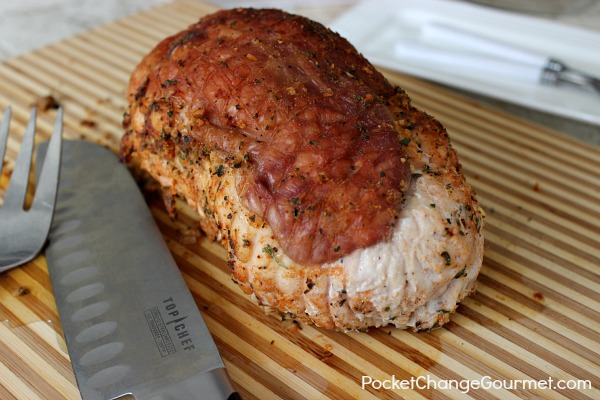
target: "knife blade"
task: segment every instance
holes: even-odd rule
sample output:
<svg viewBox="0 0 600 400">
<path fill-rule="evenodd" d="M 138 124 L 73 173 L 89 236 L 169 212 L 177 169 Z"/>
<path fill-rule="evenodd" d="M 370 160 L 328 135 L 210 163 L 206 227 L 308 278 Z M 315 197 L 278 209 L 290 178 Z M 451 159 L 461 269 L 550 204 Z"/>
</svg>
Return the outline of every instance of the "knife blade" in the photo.
<svg viewBox="0 0 600 400">
<path fill-rule="evenodd" d="M 240 399 L 230 380 L 215 343 L 179 270 L 134 180 L 125 166 L 109 151 L 100 146 L 81 140 L 64 140 L 63 157 L 56 210 L 45 254 L 61 323 L 72 365 L 83 400 L 113 399 L 125 395 L 133 395 L 137 400 L 180 399 Z M 41 143 L 38 150 L 39 159 L 45 154 L 46 143 Z"/>
</svg>

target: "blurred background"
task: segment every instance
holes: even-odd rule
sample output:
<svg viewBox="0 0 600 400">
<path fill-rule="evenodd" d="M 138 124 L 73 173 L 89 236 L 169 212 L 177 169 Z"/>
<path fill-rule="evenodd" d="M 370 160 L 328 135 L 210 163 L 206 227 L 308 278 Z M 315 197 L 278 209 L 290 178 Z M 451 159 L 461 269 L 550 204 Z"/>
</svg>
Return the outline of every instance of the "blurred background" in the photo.
<svg viewBox="0 0 600 400">
<path fill-rule="evenodd" d="M 168 1 L 163 0 L 0 0 L 0 60 L 5 59 L 53 42 L 90 28 Z M 583 27 L 600 31 L 600 1 L 590 0 L 473 0 L 474 3 L 493 5 L 540 15 L 544 17 Z M 305 15 L 321 22 L 327 23 L 358 1 L 356 0 L 209 0 L 208 2 L 227 8 L 240 6 L 275 7 Z"/>
<path fill-rule="evenodd" d="M 0 62 L 7 59 L 57 41 L 99 25 L 104 24 L 171 0 L 0 0 Z M 533 16 L 600 33 L 600 1 L 596 0 L 473 0 L 469 2 L 504 10 L 509 10 L 525 16 Z M 203 0 L 224 8 L 230 8 L 239 6 L 276 7 L 312 18 L 327 25 L 360 1 L 358 0 Z M 567 119 L 550 114 L 535 111 L 513 104 L 484 96 L 476 96 L 483 102 L 538 123 L 548 126 L 555 130 L 568 134 L 595 145 L 600 145 L 600 126 Z M 466 0 L 444 0 L 450 2 L 466 2 Z"/>
</svg>

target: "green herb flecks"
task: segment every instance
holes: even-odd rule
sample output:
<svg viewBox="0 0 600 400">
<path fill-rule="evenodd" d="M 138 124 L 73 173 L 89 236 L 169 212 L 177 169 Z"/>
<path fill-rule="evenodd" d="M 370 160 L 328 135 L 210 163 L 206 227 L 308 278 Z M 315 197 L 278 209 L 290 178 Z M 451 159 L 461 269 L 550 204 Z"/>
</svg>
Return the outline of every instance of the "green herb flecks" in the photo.
<svg viewBox="0 0 600 400">
<path fill-rule="evenodd" d="M 277 264 L 278 265 L 283 268 L 288 269 L 288 267 L 279 260 L 277 259 L 274 248 L 268 244 L 263 247 L 263 252 L 268 254 Z"/>
<path fill-rule="evenodd" d="M 457 279 L 462 277 L 466 275 L 466 266 L 465 266 L 455 275 L 453 279 Z"/>
<path fill-rule="evenodd" d="M 407 138 L 409 137 L 402 139 L 400 142 L 401 145 L 406 146 L 411 142 L 411 138 Z"/>
<path fill-rule="evenodd" d="M 225 173 L 224 166 L 222 165 L 218 165 L 213 173 L 219 177 L 222 177 Z"/>
<path fill-rule="evenodd" d="M 444 259 L 447 266 L 450 266 L 452 261 L 451 258 L 450 254 L 446 251 L 445 251 L 441 253 L 441 255 Z"/>
</svg>

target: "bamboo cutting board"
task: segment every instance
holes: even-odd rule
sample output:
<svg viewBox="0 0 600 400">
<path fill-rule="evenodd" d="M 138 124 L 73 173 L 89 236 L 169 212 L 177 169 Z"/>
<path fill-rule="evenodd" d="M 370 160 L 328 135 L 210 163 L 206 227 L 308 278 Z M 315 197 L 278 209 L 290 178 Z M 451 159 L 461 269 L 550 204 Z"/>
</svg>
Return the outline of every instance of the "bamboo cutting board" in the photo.
<svg viewBox="0 0 600 400">
<path fill-rule="evenodd" d="M 182 205 L 176 222 L 169 219 L 158 201 L 148 198 L 153 213 L 213 335 L 232 378 L 245 399 L 463 399 L 600 399 L 600 150 L 477 104 L 432 84 L 387 71 L 386 75 L 412 95 L 415 104 L 436 117 L 446 126 L 469 179 L 487 213 L 485 258 L 477 293 L 463 302 L 449 324 L 430 332 L 415 333 L 388 328 L 375 329 L 367 333 L 337 333 L 264 315 L 231 281 L 222 248 L 197 234 L 194 213 Z M 189 25 L 214 8 L 192 0 L 177 0 L 173 4 L 161 6 L 0 64 L 0 111 L 13 104 L 13 118 L 5 171 L 0 180 L 0 199 L 4 194 L 31 106 L 51 96 L 65 108 L 65 138 L 86 138 L 116 151 L 122 131 L 121 120 L 126 105 L 125 92 L 130 70 L 159 40 Z M 80 399 L 64 343 L 44 256 L 0 276 L 0 399 Z M 39 114 L 38 132 L 48 139 L 55 113 L 51 110 Z M 374 379 L 374 384 L 362 387 L 363 377 Z"/>
</svg>

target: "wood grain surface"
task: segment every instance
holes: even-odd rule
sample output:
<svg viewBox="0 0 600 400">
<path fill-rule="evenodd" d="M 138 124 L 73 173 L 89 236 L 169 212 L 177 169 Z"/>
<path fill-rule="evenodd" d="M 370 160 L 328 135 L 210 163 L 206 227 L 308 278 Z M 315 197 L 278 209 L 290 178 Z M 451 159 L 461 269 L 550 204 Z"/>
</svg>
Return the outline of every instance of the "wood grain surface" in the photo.
<svg viewBox="0 0 600 400">
<path fill-rule="evenodd" d="M 487 213 L 485 257 L 477 293 L 463 302 L 449 324 L 433 331 L 417 333 L 389 328 L 375 329 L 367 333 L 336 333 L 263 314 L 231 280 L 222 248 L 197 234 L 194 212 L 180 205 L 178 220 L 170 220 L 158 200 L 148 197 L 151 209 L 213 335 L 234 383 L 245 399 L 600 399 L 600 150 L 478 104 L 437 85 L 384 70 L 389 79 L 404 88 L 414 98 L 414 104 L 435 116 L 446 126 L 469 179 Z M 214 8 L 197 1 L 178 0 L 10 60 L 0 65 L 0 112 L 12 104 L 13 115 L 5 168 L 0 180 L 0 199 L 5 191 L 31 106 L 51 96 L 65 108 L 65 137 L 90 139 L 116 151 L 122 134 L 121 119 L 126 106 L 125 91 L 130 71 L 159 40 L 186 27 Z M 0 275 L 0 399 L 80 399 L 62 335 L 45 260 L 42 255 L 30 263 Z M 52 109 L 39 112 L 38 140 L 48 139 L 56 112 Z M 363 376 L 375 379 L 376 384 L 362 387 Z M 398 386 L 405 379 L 405 388 L 389 387 L 394 378 Z"/>
</svg>

